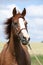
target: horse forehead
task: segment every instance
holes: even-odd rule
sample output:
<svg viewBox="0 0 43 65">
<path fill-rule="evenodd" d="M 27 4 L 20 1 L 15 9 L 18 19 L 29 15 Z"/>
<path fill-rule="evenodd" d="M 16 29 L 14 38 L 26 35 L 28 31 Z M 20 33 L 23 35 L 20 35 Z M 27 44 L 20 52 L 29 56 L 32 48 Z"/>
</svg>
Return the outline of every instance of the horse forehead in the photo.
<svg viewBox="0 0 43 65">
<path fill-rule="evenodd" d="M 19 18 L 19 22 L 23 24 L 24 23 L 23 20 L 24 22 L 23 18 Z"/>
<path fill-rule="evenodd" d="M 17 19 L 22 18 L 23 20 L 23 16 L 19 13 L 20 14 L 16 14 L 14 18 L 13 16 L 13 20 L 19 20 Z"/>
</svg>

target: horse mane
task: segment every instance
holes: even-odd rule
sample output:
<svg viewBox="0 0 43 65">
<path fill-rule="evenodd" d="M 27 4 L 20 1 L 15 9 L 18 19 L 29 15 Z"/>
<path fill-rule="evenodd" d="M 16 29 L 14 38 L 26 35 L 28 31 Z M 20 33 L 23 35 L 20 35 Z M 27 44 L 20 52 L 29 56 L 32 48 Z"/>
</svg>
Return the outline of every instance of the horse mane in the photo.
<svg viewBox="0 0 43 65">
<path fill-rule="evenodd" d="M 6 25 L 5 30 L 5 34 L 7 35 L 6 39 L 10 39 L 11 33 L 11 27 L 12 21 L 12 17 L 10 18 L 8 18 L 4 24 Z"/>
</svg>

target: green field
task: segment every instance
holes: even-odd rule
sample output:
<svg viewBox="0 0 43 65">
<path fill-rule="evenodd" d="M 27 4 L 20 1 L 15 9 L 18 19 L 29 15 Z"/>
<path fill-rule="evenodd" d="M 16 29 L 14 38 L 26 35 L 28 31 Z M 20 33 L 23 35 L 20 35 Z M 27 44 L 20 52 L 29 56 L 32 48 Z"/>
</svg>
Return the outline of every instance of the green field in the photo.
<svg viewBox="0 0 43 65">
<path fill-rule="evenodd" d="M 30 43 L 31 46 L 35 54 L 38 58 L 42 64 L 43 65 L 43 43 L 33 42 L 35 43 Z M 31 60 L 31 65 L 39 65 L 37 61 L 34 56 L 33 52 L 28 48 L 29 54 L 30 52 Z M 4 44 L 2 43 L 0 43 L 0 53 L 2 51 Z"/>
<path fill-rule="evenodd" d="M 31 55 L 31 65 L 39 65 L 39 64 L 33 55 L 32 57 Z M 43 65 L 43 55 L 37 55 L 37 56 L 41 63 Z"/>
</svg>

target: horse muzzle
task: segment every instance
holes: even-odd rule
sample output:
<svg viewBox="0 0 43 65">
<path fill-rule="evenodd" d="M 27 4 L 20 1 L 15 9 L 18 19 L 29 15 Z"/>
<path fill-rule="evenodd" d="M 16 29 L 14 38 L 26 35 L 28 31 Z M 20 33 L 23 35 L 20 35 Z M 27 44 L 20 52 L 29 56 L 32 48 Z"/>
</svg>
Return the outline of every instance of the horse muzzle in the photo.
<svg viewBox="0 0 43 65">
<path fill-rule="evenodd" d="M 23 45 L 27 45 L 29 43 L 30 39 L 31 38 L 26 39 L 24 36 L 21 40 L 21 41 Z"/>
</svg>

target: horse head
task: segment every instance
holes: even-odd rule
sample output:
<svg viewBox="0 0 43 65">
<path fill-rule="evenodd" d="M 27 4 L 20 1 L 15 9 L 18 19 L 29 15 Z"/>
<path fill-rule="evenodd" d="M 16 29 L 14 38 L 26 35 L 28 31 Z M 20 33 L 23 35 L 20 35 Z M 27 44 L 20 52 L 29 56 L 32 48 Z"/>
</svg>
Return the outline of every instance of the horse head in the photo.
<svg viewBox="0 0 43 65">
<path fill-rule="evenodd" d="M 27 21 L 25 19 L 26 11 L 25 7 L 21 14 L 20 12 L 18 13 L 17 14 L 16 8 L 16 6 L 13 10 L 13 14 L 12 23 L 13 34 L 17 36 L 21 41 L 24 45 L 25 44 L 29 43 L 30 39 L 30 37 L 27 30 Z"/>
</svg>

